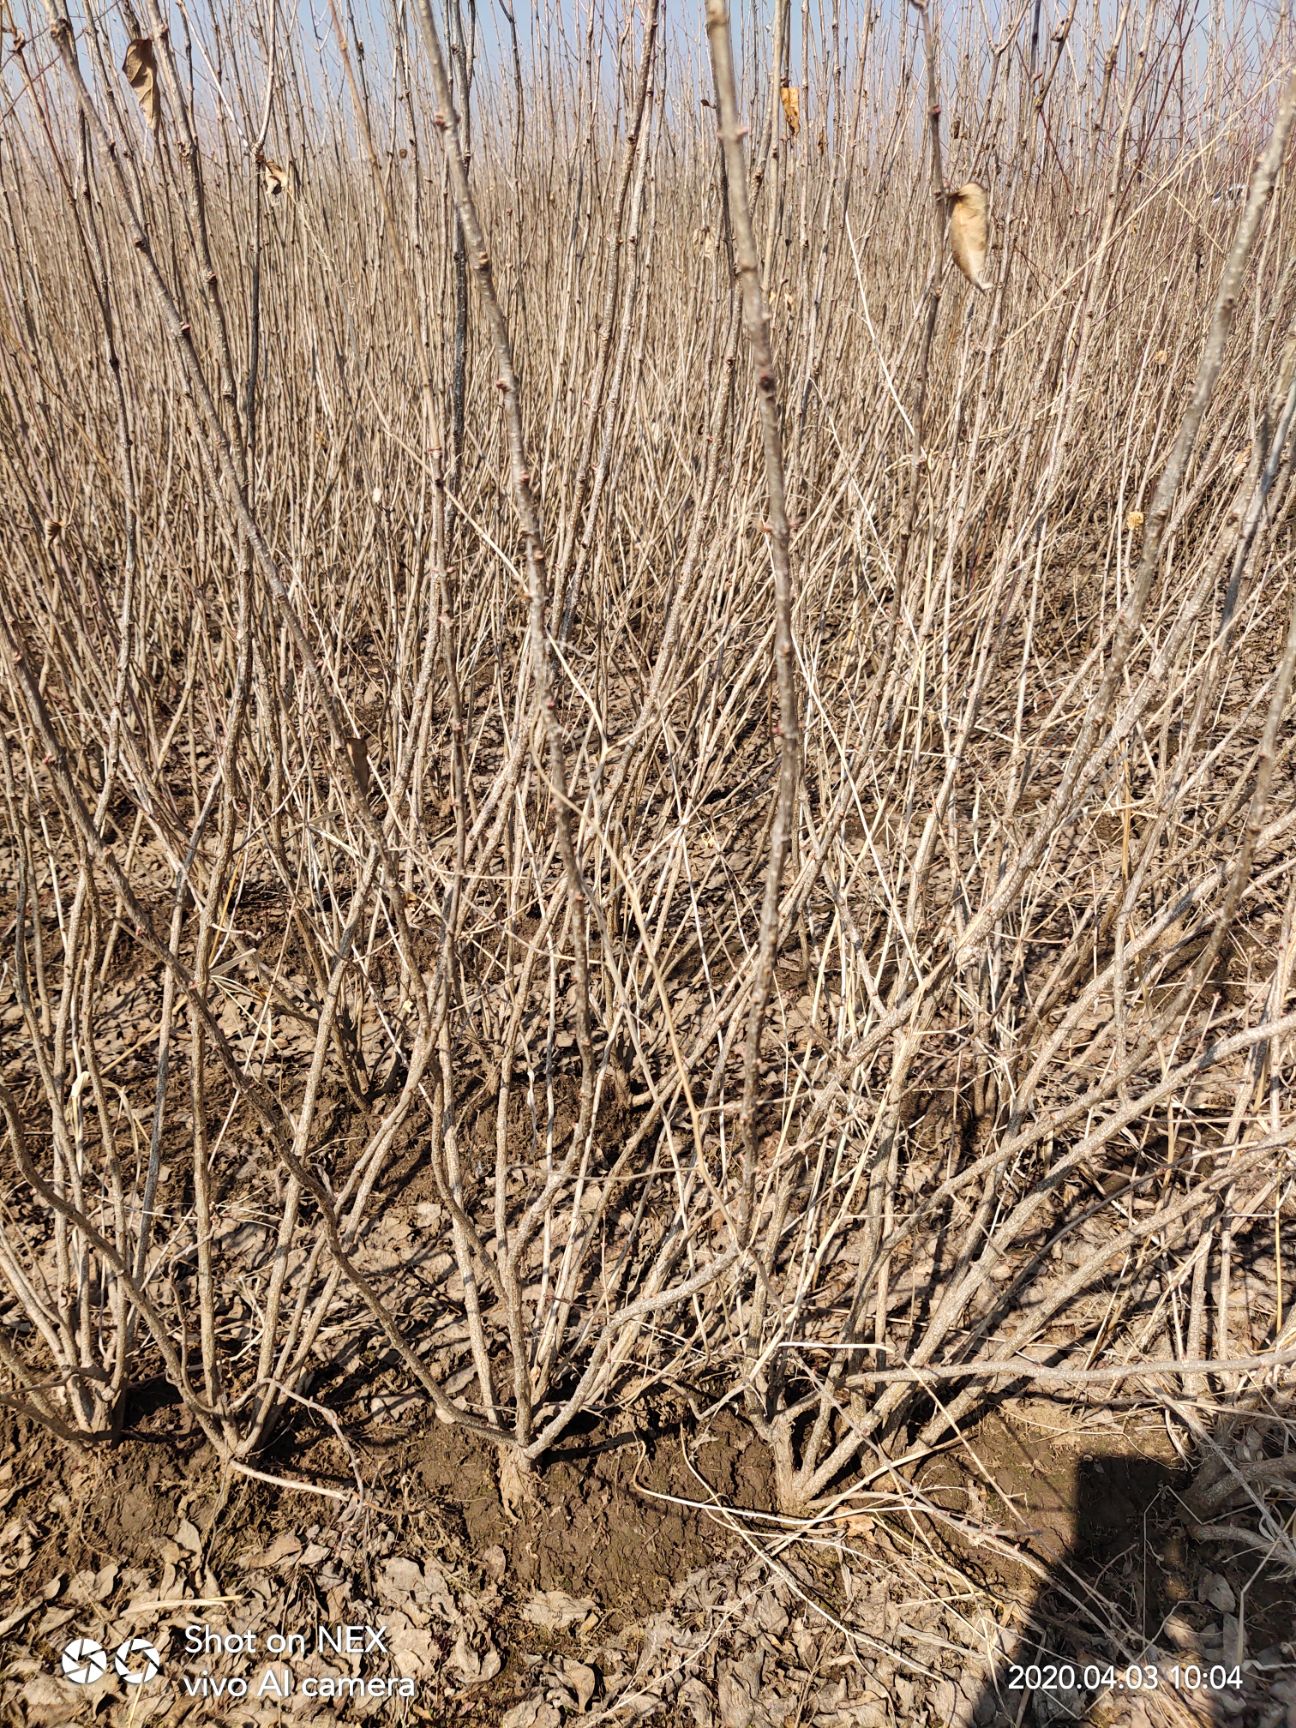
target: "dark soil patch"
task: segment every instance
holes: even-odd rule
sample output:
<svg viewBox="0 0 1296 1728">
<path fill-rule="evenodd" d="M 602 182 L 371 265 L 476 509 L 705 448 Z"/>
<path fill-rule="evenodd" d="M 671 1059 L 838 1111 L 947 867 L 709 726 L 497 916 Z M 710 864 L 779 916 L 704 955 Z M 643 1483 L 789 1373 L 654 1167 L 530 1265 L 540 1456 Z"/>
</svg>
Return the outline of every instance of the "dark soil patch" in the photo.
<svg viewBox="0 0 1296 1728">
<path fill-rule="evenodd" d="M 596 1673 L 603 1688 L 610 1660 L 627 1686 L 648 1623 L 677 1600 L 690 1580 L 751 1563 L 742 1543 L 707 1507 L 772 1508 L 772 1461 L 741 1419 L 727 1412 L 704 1424 L 684 1409 L 632 1410 L 567 1441 L 530 1479 L 522 1499 L 502 1504 L 497 1448 L 459 1429 L 432 1422 L 422 1434 L 345 1438 L 306 1421 L 284 1435 L 256 1463 L 281 1480 L 349 1489 L 358 1468 L 364 1495 L 346 1505 L 235 1474 L 224 1485 L 208 1447 L 177 1435 L 141 1437 L 83 1452 L 52 1443 L 23 1421 L 7 1416 L 0 1435 L 0 1525 L 8 1520 L 7 1588 L 30 1607 L 0 1660 L 0 1721 L 66 1728 L 89 1715 L 58 1716 L 62 1702 L 99 1710 L 96 1720 L 139 1728 L 130 1711 L 150 1706 L 139 1722 L 206 1722 L 210 1705 L 183 1693 L 180 1677 L 202 1671 L 255 1676 L 257 1664 L 237 1653 L 198 1660 L 187 1651 L 180 1627 L 198 1619 L 230 1633 L 351 1623 L 383 1625 L 420 1664 L 420 1704 L 389 1715 L 393 1725 L 454 1721 L 494 1727 L 508 1711 L 571 1672 Z M 108 1646 L 142 1628 L 156 1640 L 170 1684 L 135 1697 L 109 1679 L 84 1701 L 60 1679 L 60 1652 L 71 1636 L 95 1636 Z M 536 1607 L 545 1592 L 577 1600 L 576 1616 L 547 1623 Z M 275 1713 L 249 1705 L 247 1715 L 221 1709 L 231 1728 L 270 1720 Z M 136 1625 L 130 1603 L 150 1605 Z"/>
<path fill-rule="evenodd" d="M 772 1463 L 765 1448 L 737 1417 L 724 1413 L 701 1434 L 690 1433 L 676 1420 L 660 1420 L 643 1429 L 567 1443 L 533 1476 L 531 1507 L 511 1519 L 501 1502 L 496 1448 L 463 1430 L 435 1424 L 417 1447 L 416 1479 L 451 1521 L 460 1522 L 469 1548 L 477 1554 L 496 1546 L 505 1550 L 508 1577 L 517 1591 L 558 1589 L 574 1596 L 593 1596 L 616 1625 L 653 1613 L 683 1577 L 736 1545 L 697 1504 L 708 1500 L 708 1487 L 722 1503 L 764 1511 L 774 1509 Z"/>
</svg>

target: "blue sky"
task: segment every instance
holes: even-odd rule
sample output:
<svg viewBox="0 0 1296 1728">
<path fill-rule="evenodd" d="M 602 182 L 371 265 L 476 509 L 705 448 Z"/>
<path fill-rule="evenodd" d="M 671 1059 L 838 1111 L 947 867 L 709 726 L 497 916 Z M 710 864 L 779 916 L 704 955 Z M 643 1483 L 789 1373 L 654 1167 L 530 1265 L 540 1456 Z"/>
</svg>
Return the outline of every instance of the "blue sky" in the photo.
<svg viewBox="0 0 1296 1728">
<path fill-rule="evenodd" d="M 157 0 L 178 44 L 186 19 L 195 42 L 194 73 L 201 107 L 213 109 L 222 77 L 230 87 L 230 108 L 257 103 L 265 80 L 270 30 L 277 32 L 281 57 L 291 50 L 317 109 L 350 107 L 330 0 L 241 0 L 214 14 L 210 0 Z M 593 0 L 568 0 L 537 6 L 516 0 L 515 15 L 523 59 L 528 65 L 543 49 L 549 67 L 562 70 L 558 102 L 589 102 L 575 79 L 581 48 L 594 21 L 603 96 L 611 99 L 619 65 L 634 60 L 641 37 L 644 0 L 610 0 L 606 10 Z M 1277 0 L 1187 0 L 1182 81 L 1204 110 L 1211 105 L 1202 81 L 1205 67 L 1212 63 L 1221 106 L 1232 105 L 1263 63 L 1271 63 L 1283 14 Z M 366 53 L 352 62 L 369 83 L 379 121 L 390 111 L 389 77 L 394 37 L 402 17 L 412 29 L 410 0 L 333 0 L 338 18 L 350 19 Z M 1021 42 L 1028 34 L 1029 0 L 1012 8 L 1003 0 L 953 4 L 931 0 L 940 17 L 947 84 L 961 58 L 986 65 L 986 44 L 1018 22 Z M 692 106 L 709 87 L 703 0 L 666 0 L 661 36 L 671 100 Z M 803 115 L 811 133 L 822 123 L 826 99 L 823 57 L 832 43 L 832 0 L 791 0 L 792 81 L 801 86 Z M 901 42 L 914 40 L 916 15 L 900 0 L 877 0 L 870 52 L 870 76 L 881 98 L 897 78 Z M 503 0 L 477 0 L 478 89 L 481 93 L 510 58 Z M 740 65 L 758 41 L 761 90 L 767 73 L 774 0 L 734 6 L 733 27 Z M 10 11 L 30 37 L 28 64 L 39 70 L 55 58 L 40 0 L 10 0 Z M 108 30 L 113 68 L 119 67 L 129 33 L 129 0 L 88 9 L 74 0 L 70 14 L 81 29 L 91 14 Z M 32 126 L 6 39 L 3 87 L 9 94 L 7 125 Z M 858 53 L 868 0 L 844 3 L 839 37 L 847 58 Z M 1097 26 L 1107 36 L 1114 27 L 1118 0 L 1096 0 L 1076 18 L 1075 35 Z M 1043 0 L 1043 42 L 1065 10 L 1064 0 Z M 237 21 L 235 51 L 214 18 L 227 15 Z M 803 18 L 809 18 L 810 66 L 806 65 Z M 1136 7 L 1129 47 L 1145 7 Z M 1079 71 L 1065 64 L 1060 76 L 1075 78 Z M 435 11 L 444 19 L 445 0 L 436 0 Z M 1161 0 L 1162 14 L 1171 17 L 1169 0 Z"/>
</svg>

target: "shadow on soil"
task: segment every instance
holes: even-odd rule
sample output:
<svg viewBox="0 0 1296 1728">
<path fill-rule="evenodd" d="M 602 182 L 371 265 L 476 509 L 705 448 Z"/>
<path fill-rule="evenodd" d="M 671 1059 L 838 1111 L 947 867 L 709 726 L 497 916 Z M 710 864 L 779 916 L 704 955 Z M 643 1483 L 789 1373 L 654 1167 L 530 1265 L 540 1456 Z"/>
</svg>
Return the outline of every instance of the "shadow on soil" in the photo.
<svg viewBox="0 0 1296 1728">
<path fill-rule="evenodd" d="M 1229 1719 L 1206 1685 L 1210 1664 L 1196 1648 L 1176 1648 L 1170 1623 L 1176 1607 L 1188 1594 L 1182 1495 L 1188 1482 L 1184 1471 L 1139 1455 L 1109 1454 L 1078 1459 L 1074 1491 L 1074 1538 L 1054 1563 L 1033 1604 L 1028 1631 L 993 1674 L 975 1708 L 974 1722 L 996 1728 L 1059 1728 L 1065 1724 L 1102 1724 L 1127 1721 L 1141 1693 L 1173 1685 L 1179 1663 L 1179 1699 L 1203 1728 Z"/>
</svg>

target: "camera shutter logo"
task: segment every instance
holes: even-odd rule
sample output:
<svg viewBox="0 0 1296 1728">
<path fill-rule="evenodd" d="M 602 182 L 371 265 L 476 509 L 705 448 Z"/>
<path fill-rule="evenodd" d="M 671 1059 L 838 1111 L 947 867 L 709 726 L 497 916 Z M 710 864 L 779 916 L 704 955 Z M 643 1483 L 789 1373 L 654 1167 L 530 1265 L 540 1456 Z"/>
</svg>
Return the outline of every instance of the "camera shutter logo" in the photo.
<svg viewBox="0 0 1296 1728">
<path fill-rule="evenodd" d="M 69 1643 L 62 1652 L 61 1663 L 64 1675 L 76 1685 L 93 1684 L 104 1677 L 107 1667 L 107 1655 L 102 1645 L 92 1638 L 79 1638 Z"/>
<path fill-rule="evenodd" d="M 147 1638 L 137 1637 L 124 1640 L 114 1651 L 113 1663 L 116 1673 L 127 1686 L 139 1686 L 154 1678 L 161 1671 L 162 1661 L 157 1648 Z M 108 1656 L 103 1646 L 93 1638 L 78 1638 L 69 1643 L 61 1653 L 61 1665 L 65 1677 L 76 1685 L 93 1685 L 104 1678 L 108 1667 Z"/>
<path fill-rule="evenodd" d="M 126 1685 L 141 1685 L 155 1677 L 161 1668 L 161 1658 L 155 1646 L 145 1638 L 137 1637 L 124 1641 L 115 1652 L 114 1665 L 117 1673 Z"/>
</svg>

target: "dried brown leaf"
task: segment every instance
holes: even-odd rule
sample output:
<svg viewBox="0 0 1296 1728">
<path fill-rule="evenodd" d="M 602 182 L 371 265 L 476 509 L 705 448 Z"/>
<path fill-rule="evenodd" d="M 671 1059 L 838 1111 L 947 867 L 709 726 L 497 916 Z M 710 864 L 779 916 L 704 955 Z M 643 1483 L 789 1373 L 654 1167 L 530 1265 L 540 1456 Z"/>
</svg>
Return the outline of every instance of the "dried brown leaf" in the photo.
<svg viewBox="0 0 1296 1728">
<path fill-rule="evenodd" d="M 800 120 L 800 91 L 798 86 L 785 85 L 781 88 L 780 96 L 790 134 L 795 138 L 799 132 Z"/>
<path fill-rule="evenodd" d="M 66 1600 L 81 1606 L 102 1603 L 110 1596 L 117 1582 L 118 1566 L 116 1562 L 110 1561 L 99 1571 L 88 1570 L 79 1572 L 70 1580 Z"/>
<path fill-rule="evenodd" d="M 471 1687 L 486 1683 L 501 1671 L 502 1661 L 498 1651 L 489 1642 L 480 1653 L 470 1641 L 467 1629 L 461 1629 L 447 1663 L 448 1667 L 460 1680 L 464 1686 Z"/>
<path fill-rule="evenodd" d="M 561 1712 L 538 1694 L 521 1702 L 508 1711 L 501 1720 L 501 1728 L 560 1728 Z"/>
<path fill-rule="evenodd" d="M 153 41 L 150 37 L 132 39 L 127 48 L 122 68 L 143 109 L 146 121 L 152 131 L 157 132 L 160 116 L 160 94 L 158 89 Z"/>
<path fill-rule="evenodd" d="M 58 1595 L 64 1584 L 62 1574 L 48 1580 L 31 1599 L 17 1607 L 0 1622 L 0 1636 L 6 1635 Z"/>
<path fill-rule="evenodd" d="M 422 1570 L 417 1561 L 406 1557 L 390 1557 L 383 1562 L 378 1575 L 378 1587 L 383 1598 L 395 1601 L 402 1601 L 422 1590 L 423 1582 Z"/>
<path fill-rule="evenodd" d="M 37 1728 L 67 1722 L 66 1682 L 48 1675 L 36 1675 L 24 1684 L 21 1694 L 26 1713 L 24 1720 Z"/>
<path fill-rule="evenodd" d="M 183 1550 L 195 1555 L 200 1555 L 202 1548 L 201 1532 L 188 1518 L 182 1519 L 177 1529 L 173 1534 L 173 1540 Z"/>
<path fill-rule="evenodd" d="M 990 285 L 984 277 L 989 238 L 986 193 L 976 182 L 967 182 L 954 195 L 949 227 L 951 249 L 957 266 L 969 282 L 980 291 L 987 292 Z"/>
<path fill-rule="evenodd" d="M 269 158 L 262 158 L 263 181 L 267 195 L 275 200 L 287 193 L 289 187 L 287 170 L 280 164 Z"/>
<path fill-rule="evenodd" d="M 584 1711 L 593 1697 L 597 1684 L 597 1676 L 595 1670 L 587 1665 L 571 1658 L 563 1658 L 560 1663 L 563 1680 L 573 1693 L 579 1710 Z"/>
<path fill-rule="evenodd" d="M 522 1619 L 546 1631 L 561 1631 L 586 1621 L 595 1613 L 597 1605 L 592 1598 L 574 1598 L 559 1590 L 535 1591 L 522 1609 Z"/>
<path fill-rule="evenodd" d="M 286 1565 L 296 1559 L 300 1554 L 302 1545 L 299 1537 L 289 1532 L 280 1532 L 265 1550 L 251 1550 L 237 1556 L 236 1564 L 243 1570 L 263 1570 Z"/>
</svg>

